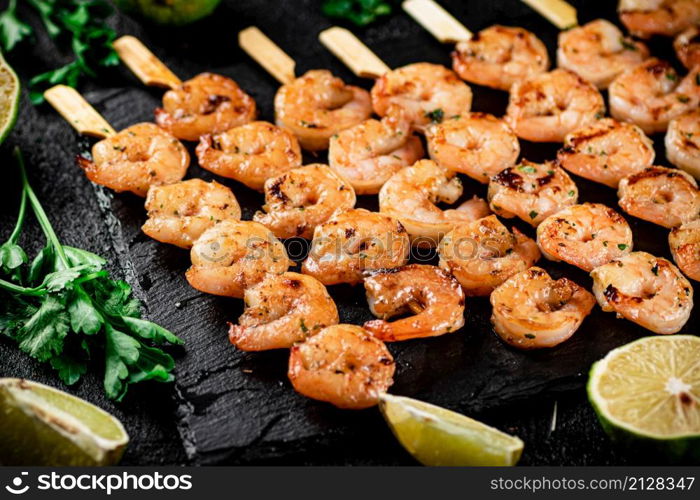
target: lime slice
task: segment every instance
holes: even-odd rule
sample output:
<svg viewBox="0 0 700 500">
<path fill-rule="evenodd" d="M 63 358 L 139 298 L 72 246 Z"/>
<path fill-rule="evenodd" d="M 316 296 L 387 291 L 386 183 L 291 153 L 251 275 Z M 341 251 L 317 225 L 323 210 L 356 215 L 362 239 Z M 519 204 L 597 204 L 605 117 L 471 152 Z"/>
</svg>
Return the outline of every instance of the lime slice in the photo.
<svg viewBox="0 0 700 500">
<path fill-rule="evenodd" d="M 210 15 L 222 0 L 116 0 L 115 2 L 119 8 L 128 13 L 137 15 L 154 22 L 155 24 L 178 26 L 188 24 Z"/>
<path fill-rule="evenodd" d="M 20 86 L 18 78 L 13 69 L 9 66 L 0 51 L 0 144 L 2 144 L 7 136 L 11 131 L 16 121 L 18 112 L 20 90 Z"/>
<path fill-rule="evenodd" d="M 0 386 L 0 464 L 11 465 L 86 466 L 116 464 L 119 460 L 128 442 L 128 437 L 121 423 L 111 415 L 86 401 L 45 385 L 20 379 L 1 378 Z"/>
<path fill-rule="evenodd" d="M 635 453 L 642 453 L 654 459 L 663 458 L 671 462 L 700 460 L 700 337 L 688 335 L 674 335 L 643 338 L 609 352 L 607 356 L 593 365 L 588 384 L 588 396 L 603 427 L 612 439 Z"/>
<path fill-rule="evenodd" d="M 380 398 L 380 410 L 401 445 L 422 464 L 430 466 L 506 466 L 515 465 L 519 459 L 523 449 L 523 443 L 519 438 L 512 436 L 465 416 L 428 403 L 405 397 L 384 394 Z"/>
</svg>

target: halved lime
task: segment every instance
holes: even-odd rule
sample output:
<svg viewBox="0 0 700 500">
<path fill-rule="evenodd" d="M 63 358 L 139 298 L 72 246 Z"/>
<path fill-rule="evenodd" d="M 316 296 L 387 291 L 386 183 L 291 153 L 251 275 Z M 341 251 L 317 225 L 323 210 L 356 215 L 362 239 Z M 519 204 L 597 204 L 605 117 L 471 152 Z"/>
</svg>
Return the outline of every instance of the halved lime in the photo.
<svg viewBox="0 0 700 500">
<path fill-rule="evenodd" d="M 0 144 L 2 144 L 7 136 L 13 128 L 17 118 L 19 104 L 20 86 L 18 78 L 14 71 L 5 60 L 0 51 Z"/>
<path fill-rule="evenodd" d="M 380 410 L 394 434 L 406 450 L 424 465 L 433 466 L 514 466 L 520 458 L 523 448 L 523 443 L 519 438 L 507 434 L 468 417 L 440 407 L 406 397 L 385 394 L 380 397 Z"/>
<path fill-rule="evenodd" d="M 637 457 L 641 453 L 651 459 L 675 462 L 700 461 L 700 338 L 692 335 L 648 336 L 609 352 L 607 356 L 593 365 L 588 384 L 588 396 L 603 427 L 613 440 L 634 451 Z"/>
<path fill-rule="evenodd" d="M 12 378 L 1 378 L 0 386 L 0 464 L 7 465 L 87 466 L 100 465 L 112 465 L 119 461 L 128 442 L 128 436 L 121 423 L 115 417 L 86 401 L 45 385 L 25 380 Z"/>
<path fill-rule="evenodd" d="M 212 13 L 222 0 L 114 0 L 118 7 L 128 13 L 137 15 L 161 25 L 168 25 L 179 26 L 191 23 L 207 16 Z"/>
</svg>

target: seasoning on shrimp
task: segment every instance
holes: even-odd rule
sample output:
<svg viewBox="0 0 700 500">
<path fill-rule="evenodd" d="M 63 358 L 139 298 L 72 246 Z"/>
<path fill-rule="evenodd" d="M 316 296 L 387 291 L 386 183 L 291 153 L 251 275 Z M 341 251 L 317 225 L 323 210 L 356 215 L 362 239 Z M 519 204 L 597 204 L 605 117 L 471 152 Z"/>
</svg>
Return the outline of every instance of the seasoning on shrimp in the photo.
<svg viewBox="0 0 700 500">
<path fill-rule="evenodd" d="M 415 264 L 411 264 L 399 268 L 373 271 L 365 280 L 364 284 L 370 309 L 378 319 L 366 322 L 363 326 L 377 338 L 384 341 L 401 341 L 417 338 L 438 336 L 458 330 L 464 325 L 465 296 L 461 286 L 454 277 L 436 266 Z M 389 322 L 388 318 L 412 312 L 411 316 Z"/>
<path fill-rule="evenodd" d="M 392 384 L 395 365 L 393 358 L 383 342 L 375 338 L 360 326 L 345 324 L 340 324 L 327 327 L 300 344 L 294 345 L 290 352 L 288 376 L 295 390 L 308 397 L 327 402 L 344 409 L 362 409 L 377 405 L 381 394 L 387 391 Z"/>
<path fill-rule="evenodd" d="M 402 266 L 407 262 L 410 250 L 410 240 L 405 229 L 397 219 L 383 214 L 371 212 L 364 209 L 352 209 L 334 216 L 322 225 L 316 226 L 310 251 L 302 266 L 302 272 L 313 276 L 326 285 L 345 283 L 354 284 L 362 282 L 366 271 L 376 269 L 388 269 Z"/>
<path fill-rule="evenodd" d="M 618 7 L 620 18 L 625 27 L 635 36 L 645 38 L 655 35 L 672 36 L 695 24 L 700 22 L 700 0 L 620 0 Z"/>
<path fill-rule="evenodd" d="M 301 166 L 302 160 L 299 143 L 292 133 L 267 122 L 256 121 L 216 134 L 209 134 L 202 136 L 196 150 L 197 156 L 201 167 L 220 176 L 234 179 L 255 190 L 262 191 L 265 182 L 268 178 L 277 176 L 293 168 Z"/>
<path fill-rule="evenodd" d="M 671 252 L 674 260 L 684 274 L 694 280 L 700 281 L 700 219 L 697 219 L 672 229 L 669 235 L 669 243 Z"/>
<path fill-rule="evenodd" d="M 413 245 L 418 246 L 436 246 L 440 239 L 458 223 L 472 221 L 487 215 L 490 211 L 484 200 L 475 197 L 465 202 L 455 209 L 442 210 L 436 203 L 454 203 L 461 197 L 463 188 L 460 180 L 451 172 L 430 160 L 420 160 L 414 166 L 404 168 L 392 176 L 384 185 L 379 193 L 379 202 L 380 212 L 398 219 L 410 235 Z"/>
<path fill-rule="evenodd" d="M 624 218 L 612 209 L 602 204 L 585 203 L 565 208 L 544 220 L 537 228 L 537 243 L 545 258 L 556 261 L 563 261 L 589 272 L 595 268 L 632 251 L 633 239 L 632 231 Z"/>
<path fill-rule="evenodd" d="M 191 159 L 186 149 L 176 138 L 152 123 L 139 123 L 96 143 L 92 149 L 92 160 L 78 155 L 77 162 L 91 181 L 119 192 L 128 191 L 144 198 L 151 186 L 170 184 L 180 181 L 185 175 Z"/>
<path fill-rule="evenodd" d="M 498 215 L 508 218 L 518 217 L 535 227 L 550 215 L 568 206 L 576 204 L 578 199 L 578 190 L 576 185 L 565 171 L 555 162 L 547 162 L 543 164 L 539 164 L 524 160 L 515 167 L 506 169 L 490 179 L 488 194 L 491 210 Z"/>
<path fill-rule="evenodd" d="M 472 90 L 452 71 L 440 65 L 425 63 L 415 63 L 390 71 L 377 80 L 371 91 L 372 104 L 377 115 L 384 116 L 396 106 L 401 108 L 416 130 L 422 132 L 431 124 L 441 122 L 443 119 L 470 111 L 472 100 Z"/>
<path fill-rule="evenodd" d="M 649 50 L 644 44 L 629 37 L 623 36 L 622 32 L 612 23 L 604 19 L 597 19 L 584 25 L 560 32 L 557 55 L 559 67 L 573 71 L 599 88 L 604 90 L 621 73 L 637 65 L 649 57 Z"/>
<path fill-rule="evenodd" d="M 700 106 L 700 66 L 693 69 L 682 79 L 669 63 L 655 58 L 650 58 L 633 69 L 621 74 L 609 87 L 609 103 L 612 116 L 621 121 L 631 122 L 639 126 L 648 134 L 666 131 L 669 121 Z"/>
<path fill-rule="evenodd" d="M 655 157 L 653 143 L 638 126 L 629 123 L 619 122 L 610 118 L 603 118 L 588 126 L 576 130 L 566 136 L 563 148 L 559 150 L 557 158 L 561 166 L 570 172 L 590 180 L 616 188 L 623 177 L 637 173 L 653 165 Z"/>
<path fill-rule="evenodd" d="M 700 64 L 700 26 L 691 26 L 691 27 L 677 35 L 673 44 L 677 57 L 688 70 Z"/>
<path fill-rule="evenodd" d="M 302 237 L 308 239 L 312 238 L 315 227 L 326 222 L 334 215 L 354 207 L 356 199 L 352 186 L 326 165 L 318 164 L 312 164 L 290 170 L 279 176 L 268 179 L 265 184 L 265 204 L 262 211 L 256 212 L 253 218 L 270 229 L 278 238 Z"/>
<path fill-rule="evenodd" d="M 186 278 L 190 285 L 196 289 L 209 294 L 238 298 L 242 298 L 246 289 L 261 281 L 267 273 L 281 273 L 286 271 L 291 264 L 284 246 L 266 227 L 251 221 L 235 221 L 230 219 L 222 221 L 205 231 L 195 242 L 191 251 L 192 266 L 186 271 Z"/>
<path fill-rule="evenodd" d="M 547 71 L 549 67 L 549 59 L 546 47 L 536 35 L 522 28 L 494 25 L 475 34 L 470 40 L 459 42 L 456 46 L 456 50 L 452 53 L 453 69 L 463 79 L 473 83 L 507 91 L 516 82 Z"/>
<path fill-rule="evenodd" d="M 560 68 L 547 73 L 540 74 L 516 82 L 511 89 L 505 120 L 520 138 L 535 142 L 562 142 L 568 133 L 594 122 L 605 114 L 605 105 L 602 97 L 594 85 L 586 81 L 572 71 Z"/>
<path fill-rule="evenodd" d="M 618 189 L 619 205 L 626 213 L 639 218 L 668 228 L 672 228 L 695 219 L 700 215 L 700 191 L 694 178 L 682 170 L 655 166 L 625 178 L 621 181 Z"/>
<path fill-rule="evenodd" d="M 319 332 L 325 327 L 337 324 L 339 320 L 337 308 L 334 302 L 323 285 L 313 277 L 292 272 L 285 272 L 280 274 L 269 274 L 260 282 L 245 290 L 244 296 L 245 308 L 236 325 L 229 324 L 229 341 L 239 349 L 246 351 L 259 351 L 292 347 L 296 343 Z"/>
<path fill-rule="evenodd" d="M 430 126 L 426 131 L 426 136 L 430 157 L 441 166 L 449 170 L 463 173 L 482 183 L 487 183 L 492 176 L 509 167 L 514 165 L 520 153 L 520 146 L 517 136 L 506 123 L 489 114 L 473 112 L 446 119 L 441 123 Z"/>
<path fill-rule="evenodd" d="M 163 186 L 152 186 L 149 190 L 145 205 L 148 217 L 142 228 L 143 232 L 152 238 L 164 243 L 173 244 L 183 248 L 190 248 L 203 232 L 223 220 L 239 220 L 241 216 L 240 206 L 230 189 L 214 181 L 206 182 L 200 179 L 192 179 Z"/>
<path fill-rule="evenodd" d="M 523 349 L 550 348 L 568 340 L 580 326 L 595 304 L 595 299 L 591 293 L 567 278 L 552 279 L 545 270 L 538 267 L 531 267 L 507 280 L 492 293 L 490 299 L 493 309 L 491 320 L 497 334 L 507 343 L 516 348 Z"/>
<path fill-rule="evenodd" d="M 689 282 L 673 264 L 667 260 L 644 252 L 633 252 L 595 269 L 591 273 L 593 280 L 593 291 L 600 306 L 606 312 L 615 312 L 618 317 L 622 317 L 656 333 L 663 334 L 678 333 L 688 320 L 693 306 L 693 290 Z"/>
<path fill-rule="evenodd" d="M 254 120 L 257 114 L 255 101 L 232 80 L 219 74 L 203 73 L 182 83 L 179 87 L 166 92 L 163 97 L 163 107 L 155 110 L 155 120 L 158 125 L 180 139 L 190 141 L 198 141 L 201 135 L 220 133 Z"/>
<path fill-rule="evenodd" d="M 451 274 L 457 279 L 468 296 L 480 296 L 489 294 L 511 276 L 527 269 L 539 260 L 540 252 L 535 241 L 531 239 L 514 227 L 511 233 L 494 214 L 475 221 L 458 225 L 441 240 L 438 249 L 440 267 Z"/>
<path fill-rule="evenodd" d="M 328 155 L 329 166 L 349 182 L 358 194 L 377 194 L 382 185 L 395 173 L 403 167 L 409 166 L 424 156 L 424 151 L 420 139 L 411 132 L 411 123 L 406 118 L 402 108 L 397 107 L 380 121 L 372 119 L 367 120 L 338 134 L 331 137 Z"/>
<path fill-rule="evenodd" d="M 292 82 L 281 86 L 274 99 L 275 117 L 277 125 L 290 130 L 297 138 L 303 149 L 311 151 L 323 150 L 328 148 L 330 138 L 341 131 L 359 124 L 370 117 L 372 110 L 369 93 L 364 89 L 346 84 L 327 70 L 311 70 Z"/>
<path fill-rule="evenodd" d="M 669 161 L 696 178 L 700 180 L 700 110 L 693 110 L 670 121 L 665 140 L 666 156 Z"/>
</svg>

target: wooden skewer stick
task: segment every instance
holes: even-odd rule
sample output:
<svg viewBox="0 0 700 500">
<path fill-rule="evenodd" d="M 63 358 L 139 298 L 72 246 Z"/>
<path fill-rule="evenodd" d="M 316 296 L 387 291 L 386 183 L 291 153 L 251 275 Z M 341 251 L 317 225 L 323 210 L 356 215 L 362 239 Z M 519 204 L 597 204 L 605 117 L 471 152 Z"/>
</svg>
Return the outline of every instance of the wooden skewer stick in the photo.
<svg viewBox="0 0 700 500">
<path fill-rule="evenodd" d="M 391 69 L 365 45 L 348 30 L 340 27 L 332 27 L 322 31 L 319 35 L 320 41 L 356 75 L 363 78 L 371 78 L 375 79 L 382 76 Z"/>
<path fill-rule="evenodd" d="M 256 26 L 252 26 L 241 31 L 238 36 L 239 46 L 268 72 L 282 84 L 287 84 L 292 82 L 295 78 L 295 61 L 289 56 L 260 30 Z"/>
<path fill-rule="evenodd" d="M 563 0 L 521 0 L 531 7 L 551 22 L 561 30 L 568 29 L 578 25 L 577 10 L 571 5 Z"/>
<path fill-rule="evenodd" d="M 405 0 L 402 5 L 403 9 L 418 23 L 433 35 L 436 39 L 442 43 L 455 43 L 468 40 L 472 38 L 472 33 L 463 25 L 443 8 L 433 0 Z"/>
<path fill-rule="evenodd" d="M 63 85 L 57 85 L 44 92 L 44 97 L 78 133 L 103 139 L 117 133 L 108 123 L 74 88 Z"/>
<path fill-rule="evenodd" d="M 113 43 L 114 48 L 122 61 L 145 85 L 168 88 L 175 88 L 181 85 L 181 80 L 138 39 L 132 36 L 127 35 L 120 38 Z"/>
</svg>

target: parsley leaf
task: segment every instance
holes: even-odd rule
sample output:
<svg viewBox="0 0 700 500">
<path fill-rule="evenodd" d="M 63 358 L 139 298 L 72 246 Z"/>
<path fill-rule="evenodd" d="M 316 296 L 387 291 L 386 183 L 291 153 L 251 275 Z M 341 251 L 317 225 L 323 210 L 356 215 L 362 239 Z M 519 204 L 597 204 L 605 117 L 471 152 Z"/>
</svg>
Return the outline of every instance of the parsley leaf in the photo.
<svg viewBox="0 0 700 500">
<path fill-rule="evenodd" d="M 10 0 L 7 9 L 0 14 L 0 43 L 5 53 L 13 50 L 16 45 L 32 34 L 32 30 L 30 26 L 18 18 L 16 14 L 16 0 Z"/>
<path fill-rule="evenodd" d="M 396 0 L 325 0 L 322 6 L 322 12 L 328 17 L 348 20 L 359 26 L 364 26 L 374 22 L 380 17 L 388 15 L 393 12 L 393 4 L 397 3 Z"/>
</svg>

